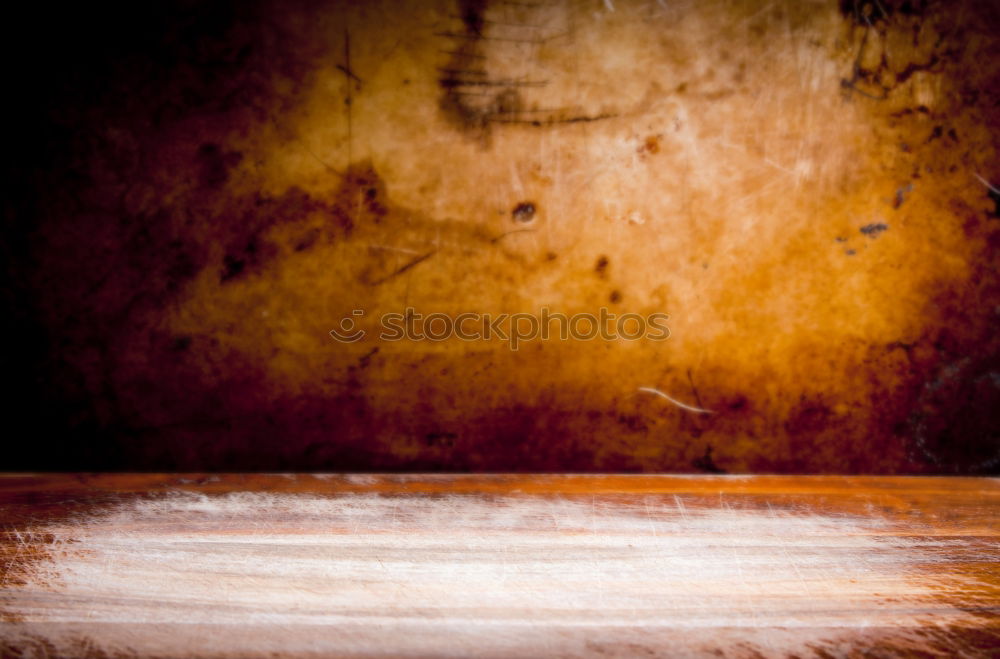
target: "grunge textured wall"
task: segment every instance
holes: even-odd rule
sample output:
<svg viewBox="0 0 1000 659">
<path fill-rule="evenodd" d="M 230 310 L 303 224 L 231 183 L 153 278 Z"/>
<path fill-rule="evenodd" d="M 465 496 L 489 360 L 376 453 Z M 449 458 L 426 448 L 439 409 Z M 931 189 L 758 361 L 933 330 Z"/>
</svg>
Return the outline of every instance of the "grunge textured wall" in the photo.
<svg viewBox="0 0 1000 659">
<path fill-rule="evenodd" d="M 3 468 L 978 473 L 1000 471 L 1000 292 L 996 266 L 1000 235 L 1000 7 L 994 2 L 625 0 L 264 2 L 26 9 L 8 28 L 4 60 L 9 88 L 3 254 L 9 425 L 18 431 Z M 384 341 L 377 336 L 377 317 L 409 308 L 422 313 L 613 313 L 669 314 L 669 340 L 527 340 L 514 352 L 503 340 Z M 356 319 L 367 336 L 351 344 L 330 337 L 344 318 Z"/>
</svg>

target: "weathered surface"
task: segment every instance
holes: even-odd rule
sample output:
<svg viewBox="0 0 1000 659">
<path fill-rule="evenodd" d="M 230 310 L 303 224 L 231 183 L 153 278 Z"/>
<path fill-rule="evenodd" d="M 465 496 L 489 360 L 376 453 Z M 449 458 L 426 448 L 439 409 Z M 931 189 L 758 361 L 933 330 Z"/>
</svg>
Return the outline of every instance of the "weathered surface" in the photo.
<svg viewBox="0 0 1000 659">
<path fill-rule="evenodd" d="M 375 656 L 578 657 L 993 656 L 1000 643 L 1000 483 L 996 479 L 829 477 L 219 475 L 125 475 L 98 476 L 11 476 L 0 479 L 0 512 L 5 520 L 0 607 L 0 649 L 6 656 L 169 657 Z"/>
<path fill-rule="evenodd" d="M 25 382 L 10 407 L 65 442 L 28 447 L 18 466 L 167 469 L 400 469 L 991 473 L 1000 468 L 1000 295 L 997 276 L 1000 104 L 1000 16 L 996 2 L 600 1 L 509 2 L 480 0 L 344 2 L 240 3 L 127 16 L 136 33 L 123 34 L 91 9 L 63 19 L 65 34 L 41 35 L 54 64 L 30 79 L 23 157 L 12 157 L 8 181 L 20 204 L 9 214 L 8 303 L 17 333 L 6 356 Z M 527 341 L 515 354 L 502 341 L 384 342 L 374 336 L 380 313 L 427 312 L 598 312 L 669 313 L 669 341 Z M 335 343 L 328 333 L 357 308 L 370 335 L 354 344 Z M 638 388 L 646 386 L 711 414 L 695 414 Z"/>
</svg>

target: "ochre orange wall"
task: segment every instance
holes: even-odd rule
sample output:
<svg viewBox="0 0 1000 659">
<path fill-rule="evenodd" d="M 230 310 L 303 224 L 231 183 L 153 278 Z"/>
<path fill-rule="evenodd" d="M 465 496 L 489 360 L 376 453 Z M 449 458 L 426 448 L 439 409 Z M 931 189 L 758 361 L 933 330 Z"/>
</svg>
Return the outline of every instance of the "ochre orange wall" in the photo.
<svg viewBox="0 0 1000 659">
<path fill-rule="evenodd" d="M 532 7 L 500 2 L 397 2 L 169 6 L 129 16 L 136 34 L 120 36 L 86 11 L 64 18 L 50 59 L 21 71 L 30 130 L 18 137 L 24 159 L 7 167 L 19 197 L 8 216 L 9 305 L 20 340 L 6 359 L 22 391 L 12 399 L 15 416 L 53 439 L 25 443 L 10 465 L 38 468 L 579 471 L 875 472 L 996 472 L 1000 467 L 1000 297 L 995 263 L 1000 236 L 997 151 L 1000 11 L 992 2 L 588 2 L 569 0 Z M 411 307 L 422 313 L 598 312 L 669 313 L 668 341 L 528 341 L 515 352 L 499 341 L 385 342 L 376 337 L 378 315 Z M 328 332 L 359 308 L 368 336 L 353 345 L 334 342 Z M 536 209 L 528 224 L 512 212 L 526 202 Z M 652 388 L 704 413 L 694 412 L 640 388 Z M 462 75 L 508 84 L 464 85 Z"/>
</svg>

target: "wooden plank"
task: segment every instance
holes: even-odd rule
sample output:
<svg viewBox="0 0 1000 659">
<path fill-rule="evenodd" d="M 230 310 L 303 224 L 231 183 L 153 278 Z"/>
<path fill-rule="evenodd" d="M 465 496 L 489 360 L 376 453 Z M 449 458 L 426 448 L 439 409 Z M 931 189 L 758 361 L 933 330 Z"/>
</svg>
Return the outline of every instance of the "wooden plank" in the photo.
<svg viewBox="0 0 1000 659">
<path fill-rule="evenodd" d="M 994 656 L 1000 644 L 1000 480 L 975 478 L 722 476 L 490 475 L 41 474 L 0 476 L 2 587 L 0 591 L 0 649 L 5 656 L 486 656 L 855 656 Z"/>
</svg>

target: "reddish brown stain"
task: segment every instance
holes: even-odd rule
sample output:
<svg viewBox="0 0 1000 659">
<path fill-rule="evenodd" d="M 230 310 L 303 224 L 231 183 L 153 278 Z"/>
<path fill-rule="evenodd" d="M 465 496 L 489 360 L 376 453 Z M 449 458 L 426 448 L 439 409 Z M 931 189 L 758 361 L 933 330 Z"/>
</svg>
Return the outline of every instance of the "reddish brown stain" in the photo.
<svg viewBox="0 0 1000 659">
<path fill-rule="evenodd" d="M 654 155 L 660 152 L 660 143 L 662 135 L 651 135 L 646 137 L 642 144 L 638 147 L 637 152 L 641 155 L 651 154 Z"/>
</svg>

